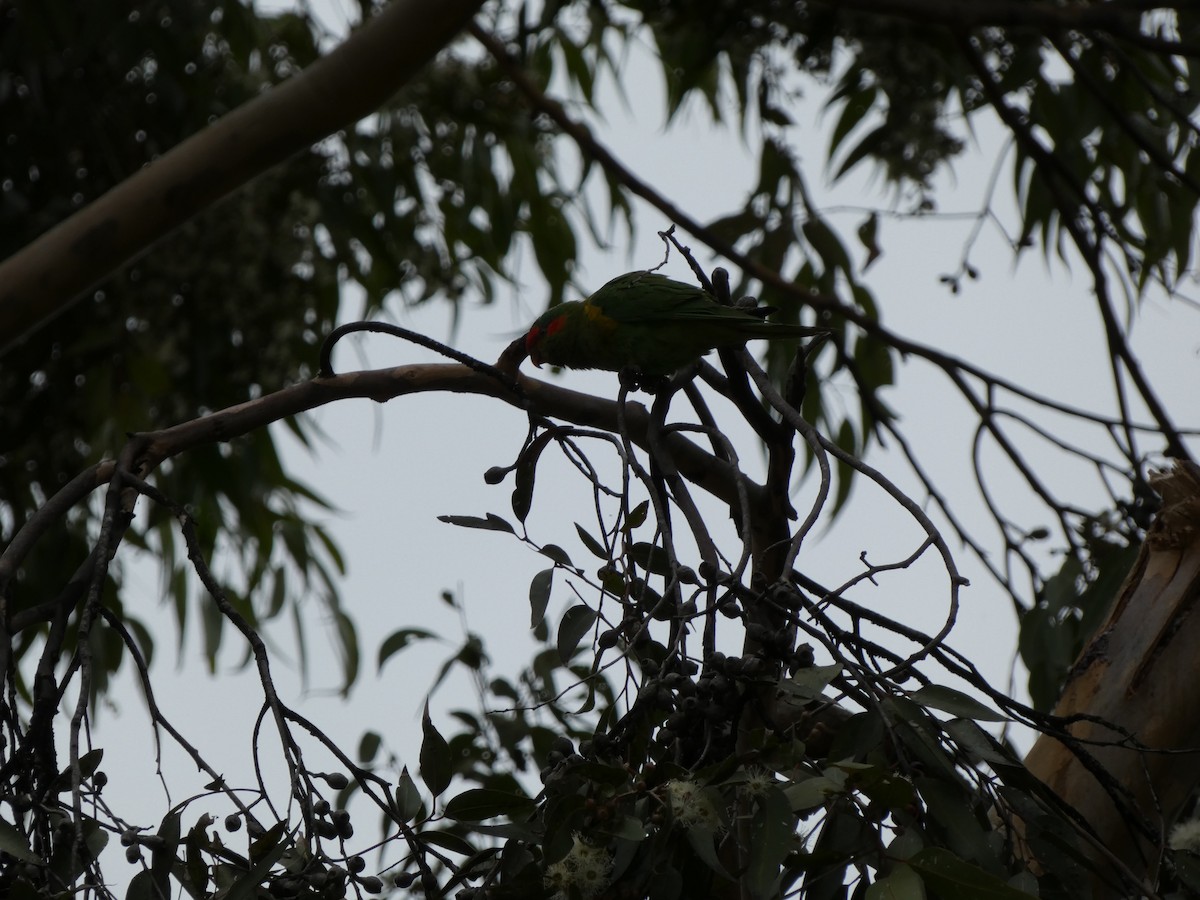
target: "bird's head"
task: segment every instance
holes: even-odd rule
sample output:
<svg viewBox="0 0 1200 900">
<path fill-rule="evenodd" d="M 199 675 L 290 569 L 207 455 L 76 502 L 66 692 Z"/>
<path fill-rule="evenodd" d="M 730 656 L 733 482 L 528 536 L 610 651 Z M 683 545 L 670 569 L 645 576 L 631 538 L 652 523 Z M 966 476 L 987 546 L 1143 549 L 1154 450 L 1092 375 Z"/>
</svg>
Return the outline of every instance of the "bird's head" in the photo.
<svg viewBox="0 0 1200 900">
<path fill-rule="evenodd" d="M 567 323 L 567 316 L 561 308 L 555 307 L 542 314 L 531 326 L 524 339 L 526 352 L 535 367 L 539 367 L 546 361 L 547 339 L 553 343 L 553 338 Z"/>
</svg>

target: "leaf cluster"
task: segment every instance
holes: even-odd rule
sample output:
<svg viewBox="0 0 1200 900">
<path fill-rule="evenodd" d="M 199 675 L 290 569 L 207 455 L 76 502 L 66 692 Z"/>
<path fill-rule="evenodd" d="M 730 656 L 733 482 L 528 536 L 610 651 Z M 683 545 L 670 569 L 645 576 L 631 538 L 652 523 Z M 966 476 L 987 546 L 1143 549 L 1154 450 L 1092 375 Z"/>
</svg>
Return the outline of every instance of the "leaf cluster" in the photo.
<svg viewBox="0 0 1200 900">
<path fill-rule="evenodd" d="M 292 381 L 336 318 L 340 297 L 336 262 L 319 244 L 315 188 L 330 167 L 324 155 L 306 152 L 162 240 L 151 253 L 99 286 L 63 319 L 6 349 L 0 372 L 0 500 L 4 542 L 46 498 L 87 465 L 113 452 L 127 432 L 150 430 L 259 396 Z M 260 17 L 238 2 L 197 3 L 164 1 L 136 6 L 113 3 L 9 5 L 0 39 L 0 79 L 8 86 L 0 95 L 5 179 L 0 204 L 0 256 L 9 254 L 216 118 L 317 57 L 316 40 L 305 19 L 293 14 Z M 162 472 L 164 490 L 189 493 L 209 513 L 202 541 L 210 551 L 221 537 L 236 535 L 243 554 L 240 572 L 230 574 L 247 597 L 257 592 L 266 619 L 281 611 L 287 570 L 300 583 L 316 582 L 334 611 L 340 555 L 323 529 L 309 520 L 325 501 L 285 473 L 274 439 L 264 431 L 250 437 L 237 455 L 212 449 Z M 17 607 L 32 606 L 58 593 L 61 570 L 46 559 L 78 557 L 90 517 L 75 515 L 18 577 Z M 166 592 L 174 600 L 182 642 L 188 597 L 169 531 L 152 526 L 135 539 L 163 560 Z M 209 617 L 204 649 L 212 666 L 219 643 L 219 617 Z M 114 671 L 122 658 L 118 648 L 100 657 L 102 674 Z M 150 655 L 152 638 L 131 616 Z M 296 420 L 292 430 L 306 440 L 310 427 Z"/>
</svg>

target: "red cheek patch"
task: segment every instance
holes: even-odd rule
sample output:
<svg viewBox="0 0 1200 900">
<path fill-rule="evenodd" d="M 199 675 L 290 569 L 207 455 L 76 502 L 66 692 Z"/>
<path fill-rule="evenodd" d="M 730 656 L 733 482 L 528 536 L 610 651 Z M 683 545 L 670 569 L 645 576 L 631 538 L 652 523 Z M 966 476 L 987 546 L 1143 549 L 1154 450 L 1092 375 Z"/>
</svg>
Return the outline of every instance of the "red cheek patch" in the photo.
<svg viewBox="0 0 1200 900">
<path fill-rule="evenodd" d="M 553 335 L 562 329 L 566 323 L 565 317 L 560 317 L 551 321 L 547 327 L 547 335 Z"/>
<path fill-rule="evenodd" d="M 525 340 L 525 347 L 528 354 L 539 342 L 542 336 L 542 330 L 535 325 L 528 333 Z"/>
</svg>

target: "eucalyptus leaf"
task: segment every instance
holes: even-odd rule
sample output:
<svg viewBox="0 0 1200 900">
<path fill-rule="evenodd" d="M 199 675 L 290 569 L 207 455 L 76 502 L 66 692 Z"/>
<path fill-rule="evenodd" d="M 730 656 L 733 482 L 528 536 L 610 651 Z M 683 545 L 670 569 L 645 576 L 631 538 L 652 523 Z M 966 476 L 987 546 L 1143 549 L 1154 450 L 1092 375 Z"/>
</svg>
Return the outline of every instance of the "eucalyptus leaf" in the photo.
<svg viewBox="0 0 1200 900">
<path fill-rule="evenodd" d="M 529 590 L 529 597 L 531 610 L 530 627 L 535 628 L 543 622 L 551 594 L 554 569 L 549 568 L 540 571 L 532 579 Z"/>
<path fill-rule="evenodd" d="M 569 608 L 564 614 L 558 628 L 557 641 L 557 648 L 560 660 L 567 665 L 575 653 L 583 637 L 595 624 L 597 617 L 595 611 L 584 605 L 579 604 Z"/>
<path fill-rule="evenodd" d="M 441 794 L 450 783 L 453 773 L 452 761 L 447 742 L 438 731 L 431 720 L 427 702 L 422 715 L 422 725 L 423 737 L 419 754 L 421 775 L 430 791 L 435 797 Z"/>
<path fill-rule="evenodd" d="M 991 709 L 975 699 L 954 689 L 941 685 L 927 685 L 912 693 L 910 697 L 914 702 L 962 717 L 979 721 L 1006 721 L 1007 717 Z"/>
<path fill-rule="evenodd" d="M 14 858 L 25 862 L 37 865 L 42 862 L 39 856 L 33 853 L 27 841 L 14 825 L 4 820 L 0 820 L 0 851 L 8 854 Z"/>
<path fill-rule="evenodd" d="M 1003 880 L 959 858 L 944 848 L 928 847 L 911 856 L 907 863 L 921 875 L 925 882 L 941 896 L 970 897 L 974 900 L 1028 900 L 1036 895 L 1029 894 L 1007 883 Z"/>
<path fill-rule="evenodd" d="M 887 876 L 871 885 L 866 892 L 866 900 L 925 900 L 926 894 L 922 879 L 911 867 L 897 864 Z"/>
<path fill-rule="evenodd" d="M 445 813 L 451 818 L 463 821 L 479 822 L 500 816 L 519 818 L 529 815 L 535 808 L 534 802 L 526 796 L 488 789 L 479 788 L 468 790 L 454 797 L 446 804 Z"/>
</svg>

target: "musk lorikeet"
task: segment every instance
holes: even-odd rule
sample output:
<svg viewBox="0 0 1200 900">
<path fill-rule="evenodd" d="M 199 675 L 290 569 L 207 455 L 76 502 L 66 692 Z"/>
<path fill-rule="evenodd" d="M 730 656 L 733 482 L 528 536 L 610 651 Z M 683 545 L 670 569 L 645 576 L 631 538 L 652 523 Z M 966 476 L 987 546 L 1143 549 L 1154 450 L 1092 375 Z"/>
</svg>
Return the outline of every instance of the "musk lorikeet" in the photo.
<svg viewBox="0 0 1200 900">
<path fill-rule="evenodd" d="M 565 302 L 549 309 L 534 322 L 524 338 L 525 350 L 536 367 L 543 363 L 570 368 L 618 371 L 633 368 L 648 376 L 667 376 L 685 367 L 717 347 L 735 346 L 755 338 L 774 339 L 812 337 L 828 333 L 825 329 L 767 322 L 763 318 L 771 308 L 749 310 L 721 305 L 705 290 L 651 272 L 637 271 L 616 277 L 585 300 Z"/>
</svg>

